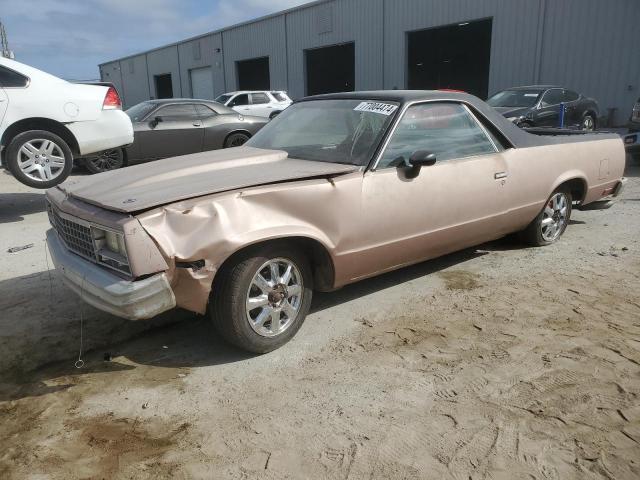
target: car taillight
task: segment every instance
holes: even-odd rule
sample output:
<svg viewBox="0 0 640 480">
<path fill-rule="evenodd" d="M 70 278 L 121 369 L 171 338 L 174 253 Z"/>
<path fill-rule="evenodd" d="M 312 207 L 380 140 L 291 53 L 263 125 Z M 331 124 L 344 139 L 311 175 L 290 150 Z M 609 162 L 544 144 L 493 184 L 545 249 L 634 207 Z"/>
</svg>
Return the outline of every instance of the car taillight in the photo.
<svg viewBox="0 0 640 480">
<path fill-rule="evenodd" d="M 119 95 L 117 91 L 114 87 L 109 87 L 104 100 L 103 105 L 103 109 L 121 109 L 122 107 L 121 101 Z"/>
</svg>

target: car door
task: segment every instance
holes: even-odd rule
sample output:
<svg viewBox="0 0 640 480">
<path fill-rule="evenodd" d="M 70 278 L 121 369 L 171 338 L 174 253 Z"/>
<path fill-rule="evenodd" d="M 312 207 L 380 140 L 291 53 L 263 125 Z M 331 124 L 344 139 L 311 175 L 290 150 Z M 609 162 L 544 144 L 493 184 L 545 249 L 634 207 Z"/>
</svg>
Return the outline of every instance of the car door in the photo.
<svg viewBox="0 0 640 480">
<path fill-rule="evenodd" d="M 195 110 L 194 103 L 178 103 L 161 106 L 146 117 L 136 132 L 136 140 L 140 157 L 145 160 L 150 160 L 194 153 L 201 151 L 203 142 L 203 125 Z"/>
<path fill-rule="evenodd" d="M 267 94 L 263 92 L 255 92 L 251 94 L 251 103 L 250 107 L 251 115 L 254 115 L 264 117 L 269 117 L 273 110 L 273 106 L 271 104 L 271 100 Z"/>
<path fill-rule="evenodd" d="M 362 274 L 373 270 L 380 272 L 403 265 L 438 256 L 473 245 L 501 237 L 508 230 L 505 218 L 509 207 L 504 188 L 508 179 L 507 165 L 502 152 L 503 148 L 466 106 L 458 103 L 431 102 L 410 106 L 403 115 L 375 167 L 364 175 L 362 203 L 363 219 L 363 235 L 369 242 L 366 257 L 362 262 Z M 418 175 L 413 178 L 408 167 L 403 166 L 415 151 L 426 151 L 436 154 L 435 164 L 421 168 Z"/>
<path fill-rule="evenodd" d="M 563 102 L 564 98 L 563 90 L 559 88 L 554 88 L 546 91 L 543 95 L 540 101 L 537 109 L 534 113 L 534 120 L 535 126 L 554 127 L 560 127 L 560 115 L 561 103 Z"/>
<path fill-rule="evenodd" d="M 208 106 L 203 104 L 196 104 L 195 107 L 200 118 L 203 124 L 204 133 L 202 151 L 208 151 L 223 148 L 224 141 L 231 130 L 232 121 L 238 122 L 238 114 L 228 115 L 221 115 Z"/>
<path fill-rule="evenodd" d="M 246 115 L 250 115 L 249 98 L 249 93 L 242 93 L 244 94 L 239 94 L 234 97 L 228 104 L 228 106 L 238 112 Z"/>
<path fill-rule="evenodd" d="M 579 125 L 581 122 L 583 113 L 579 94 L 571 90 L 563 89 L 563 93 L 562 102 L 565 106 L 565 126 L 574 125 Z"/>
</svg>

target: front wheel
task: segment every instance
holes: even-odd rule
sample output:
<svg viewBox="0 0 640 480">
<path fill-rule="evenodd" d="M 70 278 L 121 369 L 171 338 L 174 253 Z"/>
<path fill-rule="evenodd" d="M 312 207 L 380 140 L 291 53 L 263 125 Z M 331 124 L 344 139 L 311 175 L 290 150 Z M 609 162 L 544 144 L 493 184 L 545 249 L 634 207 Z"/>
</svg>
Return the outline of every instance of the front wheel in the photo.
<svg viewBox="0 0 640 480">
<path fill-rule="evenodd" d="M 288 247 L 275 245 L 252 250 L 219 273 L 221 278 L 214 282 L 212 293 L 212 306 L 210 310 L 215 327 L 226 340 L 244 350 L 254 353 L 265 353 L 276 349 L 288 342 L 299 330 L 309 310 L 312 297 L 312 278 L 308 261 L 302 253 Z"/>
<path fill-rule="evenodd" d="M 94 174 L 117 169 L 124 167 L 124 154 L 122 149 L 118 148 L 103 151 L 84 157 L 84 163 L 87 169 L 90 173 Z"/>
<path fill-rule="evenodd" d="M 50 188 L 63 182 L 70 175 L 73 165 L 73 155 L 67 143 L 60 137 L 48 131 L 40 130 L 31 130 L 18 135 L 9 143 L 5 157 L 9 171 L 22 183 L 31 187 L 42 189 Z"/>
<path fill-rule="evenodd" d="M 572 210 L 572 198 L 571 193 L 568 189 L 561 187 L 554 192 L 549 199 L 540 213 L 521 234 L 522 239 L 527 243 L 533 246 L 542 246 L 549 245 L 557 241 L 564 232 L 569 222 Z"/>
</svg>

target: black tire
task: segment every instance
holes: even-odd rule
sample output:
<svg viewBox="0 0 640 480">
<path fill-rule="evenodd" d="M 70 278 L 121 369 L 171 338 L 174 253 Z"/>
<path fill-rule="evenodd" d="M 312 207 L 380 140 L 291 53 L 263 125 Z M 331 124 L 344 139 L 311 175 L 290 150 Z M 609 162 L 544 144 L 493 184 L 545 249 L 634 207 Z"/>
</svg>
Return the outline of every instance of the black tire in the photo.
<svg viewBox="0 0 640 480">
<path fill-rule="evenodd" d="M 525 121 L 521 122 L 516 126 L 519 126 L 521 128 L 531 128 L 534 126 L 531 122 Z"/>
<path fill-rule="evenodd" d="M 234 259 L 230 265 L 220 271 L 213 285 L 211 297 L 210 313 L 216 329 L 226 341 L 248 352 L 262 354 L 277 349 L 289 341 L 301 327 L 310 308 L 312 297 L 312 277 L 308 260 L 303 253 L 284 244 L 274 244 L 252 249 Z M 254 277 L 266 263 L 275 259 L 282 259 L 293 263 L 302 277 L 301 296 L 299 300 L 299 308 L 296 315 L 280 334 L 273 336 L 264 336 L 256 332 L 249 322 L 246 301 L 250 291 Z M 288 301 L 287 297 L 282 301 Z M 270 324 L 268 320 L 264 324 Z"/>
<path fill-rule="evenodd" d="M 596 117 L 592 114 L 588 113 L 583 116 L 583 119 L 581 125 L 581 129 L 587 131 L 595 131 L 597 127 L 597 121 Z M 592 125 L 592 127 L 588 127 L 588 124 Z"/>
<path fill-rule="evenodd" d="M 123 149 L 119 148 L 107 150 L 83 157 L 84 164 L 86 168 L 90 173 L 95 174 L 118 169 L 126 166 Z"/>
<path fill-rule="evenodd" d="M 228 136 L 225 140 L 224 144 L 224 148 L 231 148 L 240 146 L 244 144 L 250 137 L 244 133 L 239 132 L 237 133 L 233 133 Z"/>
<path fill-rule="evenodd" d="M 31 130 L 20 134 L 12 139 L 7 148 L 4 158 L 9 170 L 17 180 L 26 185 L 34 188 L 43 189 L 50 188 L 63 182 L 69 175 L 73 167 L 73 155 L 69 146 L 62 138 L 48 131 L 40 130 Z M 32 141 L 42 149 L 45 141 L 49 141 L 53 143 L 54 147 L 53 152 L 55 156 L 63 158 L 64 164 L 60 168 L 56 169 L 55 176 L 49 180 L 42 178 L 40 172 L 38 175 L 41 179 L 34 178 L 23 171 L 20 167 L 27 159 L 26 154 L 21 151 L 22 147 Z M 37 163 L 45 162 L 51 166 L 49 155 L 42 156 L 42 151 L 35 154 L 38 156 Z M 21 160 L 20 165 L 18 159 L 19 154 Z"/>
<path fill-rule="evenodd" d="M 545 246 L 556 242 L 561 237 L 569 223 L 572 210 L 572 200 L 571 191 L 566 187 L 561 186 L 552 193 L 541 211 L 525 230 L 519 233 L 521 240 L 532 246 Z M 550 216 L 545 211 L 557 195 L 564 195 L 566 204 L 566 213 L 563 221 L 554 238 L 545 238 L 543 231 L 543 221 Z M 555 210 L 553 215 L 556 215 Z"/>
<path fill-rule="evenodd" d="M 269 119 L 272 120 L 282 112 L 280 111 L 275 111 L 270 114 Z"/>
</svg>

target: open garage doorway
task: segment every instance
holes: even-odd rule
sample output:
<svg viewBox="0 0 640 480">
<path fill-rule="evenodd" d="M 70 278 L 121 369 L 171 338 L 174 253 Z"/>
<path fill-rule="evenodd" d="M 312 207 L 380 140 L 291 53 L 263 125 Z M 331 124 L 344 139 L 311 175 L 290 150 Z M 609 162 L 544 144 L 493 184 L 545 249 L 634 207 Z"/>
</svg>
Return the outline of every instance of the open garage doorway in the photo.
<svg viewBox="0 0 640 480">
<path fill-rule="evenodd" d="M 463 90 L 486 100 L 488 94 L 492 25 L 491 18 L 412 32 L 408 33 L 408 57 L 407 88 L 412 89 L 452 89 Z"/>
<path fill-rule="evenodd" d="M 344 44 L 305 50 L 306 68 L 306 91 L 307 95 L 312 95 L 350 91 L 354 91 L 355 87 L 355 44 L 353 42 Z"/>
<path fill-rule="evenodd" d="M 172 78 L 171 74 L 164 74 L 160 75 L 155 75 L 154 78 L 156 97 L 158 99 L 173 98 Z"/>
<path fill-rule="evenodd" d="M 262 57 L 253 59 L 236 62 L 238 89 L 241 90 L 270 90 L 270 80 L 269 57 Z"/>
</svg>

